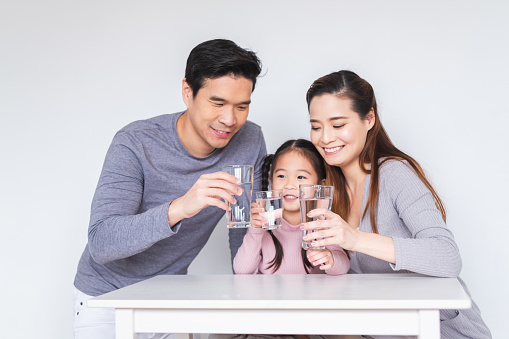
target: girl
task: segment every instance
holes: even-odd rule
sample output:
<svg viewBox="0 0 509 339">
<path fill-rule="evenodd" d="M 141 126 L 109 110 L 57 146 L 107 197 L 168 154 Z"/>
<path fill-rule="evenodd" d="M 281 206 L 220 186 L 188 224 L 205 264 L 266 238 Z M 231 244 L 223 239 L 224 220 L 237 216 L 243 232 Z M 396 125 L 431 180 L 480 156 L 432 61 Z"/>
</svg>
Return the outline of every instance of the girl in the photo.
<svg viewBox="0 0 509 339">
<path fill-rule="evenodd" d="M 414 272 L 437 277 L 458 277 L 462 265 L 460 255 L 452 234 L 446 225 L 446 213 L 442 202 L 417 162 L 392 144 L 379 119 L 374 91 L 369 83 L 351 71 L 339 71 L 320 78 L 313 83 L 306 94 L 311 126 L 311 140 L 327 163 L 327 184 L 335 186 L 332 210 L 317 209 L 308 213 L 309 217 L 323 216 L 327 219 L 319 225 L 315 222 L 306 223 L 302 228 L 308 230 L 321 230 L 307 235 L 304 240 L 313 241 L 312 246 L 324 246 L 338 245 L 349 251 L 352 271 L 356 273 L 375 273 Z M 481 317 L 477 305 L 472 302 L 472 308 L 465 310 L 441 310 L 441 338 L 491 338 L 490 332 Z M 462 280 L 458 278 L 465 290 L 469 293 Z"/>
<path fill-rule="evenodd" d="M 304 251 L 301 246 L 302 242 L 302 232 L 300 228 L 301 218 L 299 200 L 299 184 L 321 184 L 325 178 L 325 168 L 322 158 L 311 142 L 301 139 L 288 141 L 279 147 L 275 154 L 267 156 L 264 160 L 262 182 L 262 190 L 267 190 L 269 181 L 271 185 L 271 189 L 283 191 L 283 203 L 282 226 L 275 230 L 266 231 L 261 228 L 263 220 L 259 213 L 265 211 L 257 204 L 253 202 L 251 212 L 251 226 L 248 230 L 234 260 L 234 269 L 237 274 L 288 274 L 325 273 L 333 275 L 345 274 L 349 268 L 349 261 L 343 249 L 337 245 L 327 246 L 326 250 L 310 250 Z"/>
</svg>

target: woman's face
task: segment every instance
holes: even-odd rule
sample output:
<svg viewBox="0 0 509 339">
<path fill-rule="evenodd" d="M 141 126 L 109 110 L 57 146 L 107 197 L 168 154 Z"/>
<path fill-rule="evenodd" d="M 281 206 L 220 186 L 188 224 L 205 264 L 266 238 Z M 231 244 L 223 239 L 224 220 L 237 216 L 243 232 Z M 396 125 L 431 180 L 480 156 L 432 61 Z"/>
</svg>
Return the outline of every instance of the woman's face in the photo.
<svg viewBox="0 0 509 339">
<path fill-rule="evenodd" d="M 331 94 L 323 94 L 312 99 L 310 105 L 310 116 L 311 130 L 310 137 L 312 142 L 328 164 L 341 167 L 343 170 L 352 165 L 358 164 L 359 155 L 363 149 L 367 138 L 367 134 L 374 124 L 375 120 L 373 111 L 367 114 L 365 119 L 361 120 L 360 116 L 351 109 L 351 99 L 341 98 Z"/>
</svg>

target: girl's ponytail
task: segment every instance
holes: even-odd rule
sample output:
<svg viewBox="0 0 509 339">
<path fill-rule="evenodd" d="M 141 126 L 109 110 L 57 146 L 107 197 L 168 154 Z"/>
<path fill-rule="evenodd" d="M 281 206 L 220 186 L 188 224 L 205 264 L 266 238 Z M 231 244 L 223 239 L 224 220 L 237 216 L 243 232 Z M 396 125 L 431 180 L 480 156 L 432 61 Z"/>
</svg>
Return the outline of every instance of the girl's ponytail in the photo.
<svg viewBox="0 0 509 339">
<path fill-rule="evenodd" d="M 307 274 L 308 272 L 309 274 L 309 270 L 313 268 L 313 266 L 309 261 L 307 257 L 307 254 L 305 249 L 303 247 L 301 250 L 301 254 L 304 268 Z"/>
<path fill-rule="evenodd" d="M 273 158 L 274 160 L 274 154 L 270 154 L 266 156 L 262 165 L 262 190 L 268 190 L 270 176 L 270 172 L 272 164 Z"/>
<path fill-rule="evenodd" d="M 280 242 L 274 234 L 272 230 L 268 230 L 269 233 L 274 243 L 275 247 L 276 253 L 273 259 L 269 262 L 269 266 L 266 268 L 273 268 L 273 273 L 274 273 L 280 268 L 284 255 L 283 249 L 281 244 Z"/>
</svg>

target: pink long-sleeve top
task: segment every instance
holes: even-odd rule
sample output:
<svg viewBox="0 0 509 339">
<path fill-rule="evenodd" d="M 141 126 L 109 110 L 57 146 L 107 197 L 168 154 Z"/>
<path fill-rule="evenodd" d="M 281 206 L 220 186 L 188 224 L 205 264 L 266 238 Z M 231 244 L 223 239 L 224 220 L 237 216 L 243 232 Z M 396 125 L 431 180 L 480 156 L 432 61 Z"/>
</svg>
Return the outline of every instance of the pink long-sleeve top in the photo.
<svg viewBox="0 0 509 339">
<path fill-rule="evenodd" d="M 280 268 L 274 273 L 272 272 L 273 268 L 267 268 L 275 255 L 275 247 L 269 232 L 259 228 L 249 228 L 237 253 L 234 259 L 234 269 L 236 274 L 306 274 L 302 260 L 301 254 L 302 232 L 299 225 L 292 225 L 282 218 L 282 226 L 272 232 L 281 243 L 284 253 L 283 259 Z M 334 258 L 334 266 L 324 271 L 319 269 L 319 267 L 314 267 L 310 270 L 309 274 L 317 274 L 326 273 L 332 275 L 346 274 L 350 267 L 350 263 L 344 250 L 338 246 L 327 246 Z"/>
</svg>

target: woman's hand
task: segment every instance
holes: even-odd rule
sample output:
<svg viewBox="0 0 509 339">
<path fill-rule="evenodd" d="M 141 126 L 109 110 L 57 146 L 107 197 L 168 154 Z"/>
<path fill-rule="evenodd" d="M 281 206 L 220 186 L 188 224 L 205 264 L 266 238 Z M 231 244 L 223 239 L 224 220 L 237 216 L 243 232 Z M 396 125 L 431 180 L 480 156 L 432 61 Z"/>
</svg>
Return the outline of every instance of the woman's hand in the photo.
<svg viewBox="0 0 509 339">
<path fill-rule="evenodd" d="M 259 204 L 252 202 L 251 205 L 251 222 L 250 220 L 251 227 L 256 228 L 262 228 L 262 226 L 266 221 L 266 217 L 263 216 L 263 212 L 265 212 L 264 208 L 261 208 Z"/>
<path fill-rule="evenodd" d="M 308 217 L 312 218 L 317 217 L 325 217 L 325 220 L 317 220 L 305 223 L 301 226 L 301 230 L 314 230 L 314 232 L 309 233 L 302 239 L 307 242 L 311 242 L 311 246 L 316 247 L 336 244 L 347 250 L 355 250 L 356 245 L 359 238 L 360 231 L 353 228 L 338 215 L 327 209 L 314 209 L 308 213 Z"/>
<path fill-rule="evenodd" d="M 319 266 L 319 270 L 324 270 L 332 268 L 334 265 L 334 259 L 332 254 L 330 250 L 328 249 L 318 250 L 312 249 L 310 249 L 306 251 L 307 257 L 310 262 L 313 266 Z"/>
<path fill-rule="evenodd" d="M 315 209 L 308 213 L 309 218 L 324 216 L 327 220 L 318 220 L 305 223 L 300 228 L 304 230 L 315 230 L 303 237 L 303 241 L 310 242 L 313 247 L 332 245 L 339 245 L 344 249 L 363 253 L 382 260 L 395 264 L 396 262 L 394 243 L 392 237 L 382 235 L 368 232 L 363 232 L 353 228 L 338 215 L 327 209 Z"/>
</svg>

